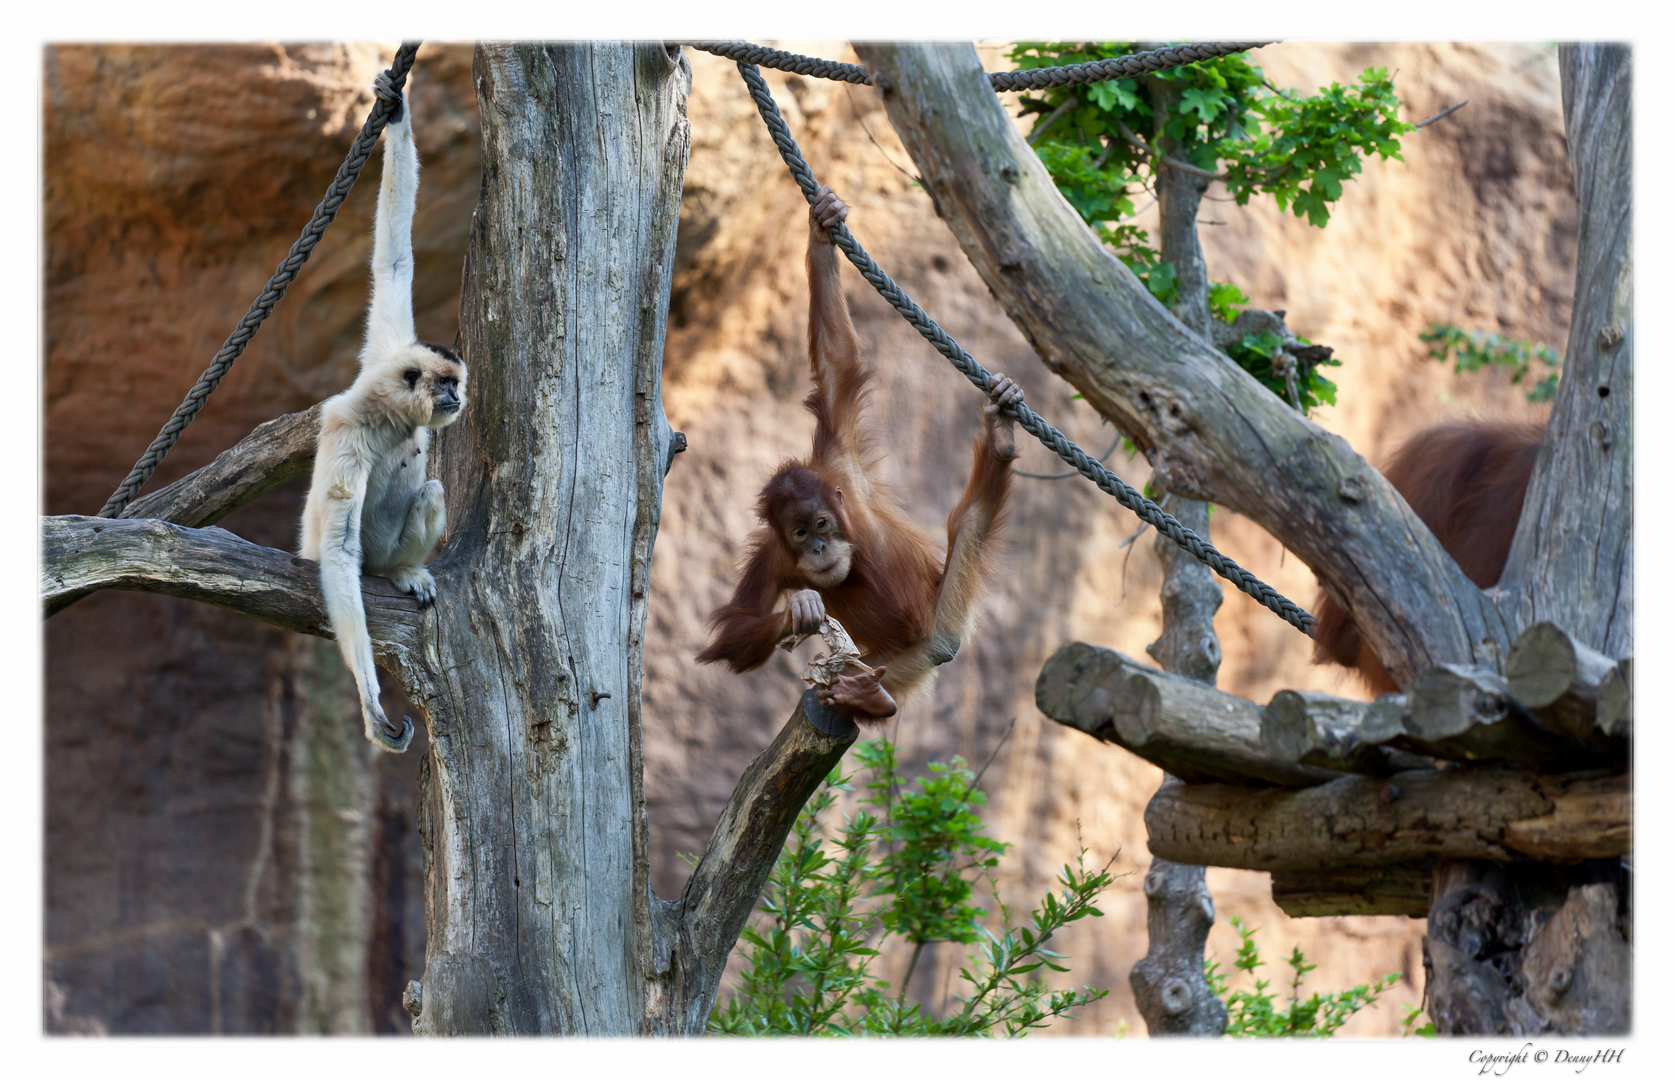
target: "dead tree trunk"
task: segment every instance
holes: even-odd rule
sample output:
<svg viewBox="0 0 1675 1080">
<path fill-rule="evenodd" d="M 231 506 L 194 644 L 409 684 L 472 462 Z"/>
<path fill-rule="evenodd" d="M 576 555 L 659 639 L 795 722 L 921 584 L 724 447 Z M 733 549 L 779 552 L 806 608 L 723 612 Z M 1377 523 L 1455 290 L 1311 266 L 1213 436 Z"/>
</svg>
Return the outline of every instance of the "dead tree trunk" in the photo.
<svg viewBox="0 0 1675 1080">
<path fill-rule="evenodd" d="M 421 769 L 420 830 L 427 868 L 427 960 L 416 1033 L 632 1033 L 644 1022 L 643 977 L 655 950 L 645 873 L 638 683 L 649 561 L 671 438 L 659 399 L 662 322 L 688 140 L 681 59 L 658 47 L 484 45 L 477 50 L 474 72 L 482 124 L 484 179 L 467 256 L 461 315 L 462 354 L 474 375 L 471 408 L 439 441 L 439 471 L 448 492 L 450 535 L 434 569 L 442 595 L 420 649 L 394 660 L 429 725 L 432 748 Z"/>
</svg>

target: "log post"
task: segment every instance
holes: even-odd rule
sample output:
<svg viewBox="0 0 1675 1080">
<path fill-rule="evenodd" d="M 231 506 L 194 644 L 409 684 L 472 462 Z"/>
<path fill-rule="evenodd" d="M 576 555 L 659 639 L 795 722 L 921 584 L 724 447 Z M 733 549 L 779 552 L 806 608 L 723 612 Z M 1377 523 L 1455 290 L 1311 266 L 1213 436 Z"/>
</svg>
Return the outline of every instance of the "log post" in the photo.
<svg viewBox="0 0 1675 1080">
<path fill-rule="evenodd" d="M 1172 862 L 1154 854 L 1143 885 L 1147 901 L 1148 951 L 1129 972 L 1132 992 L 1150 1034 L 1221 1035 L 1226 1029 L 1227 1010 L 1204 975 L 1206 939 L 1215 919 L 1215 908 L 1206 883 L 1204 866 Z M 1162 636 L 1148 646 L 1148 653 L 1168 670 L 1213 688 L 1222 655 L 1214 630 L 1212 617 L 1222 602 L 1222 590 L 1209 570 L 1161 536 L 1153 544 L 1164 566 Z M 1205 503 L 1169 498 L 1167 508 L 1192 530 L 1208 536 L 1208 509 Z M 1189 207 L 1174 206 L 1174 216 L 1184 218 L 1176 242 L 1197 249 L 1195 218 L 1198 199 L 1192 196 Z M 1181 783 L 1166 773 L 1164 787 Z M 1202 277 L 1202 256 L 1198 252 L 1197 269 Z"/>
</svg>

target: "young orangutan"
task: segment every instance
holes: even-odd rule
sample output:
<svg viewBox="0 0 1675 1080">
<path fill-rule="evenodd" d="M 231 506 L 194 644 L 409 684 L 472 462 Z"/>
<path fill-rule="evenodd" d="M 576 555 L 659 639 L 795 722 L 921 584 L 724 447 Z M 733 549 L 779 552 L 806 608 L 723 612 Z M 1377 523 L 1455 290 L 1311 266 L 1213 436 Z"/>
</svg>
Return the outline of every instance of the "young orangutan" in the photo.
<svg viewBox="0 0 1675 1080">
<path fill-rule="evenodd" d="M 1543 431 L 1541 424 L 1452 420 L 1410 436 L 1383 471 L 1392 484 L 1474 584 L 1484 589 L 1498 582 L 1509 553 Z M 1371 692 L 1382 694 L 1398 689 L 1374 651 L 1365 643 L 1345 610 L 1322 591 L 1316 601 L 1315 663 L 1333 662 L 1356 669 Z"/>
<path fill-rule="evenodd" d="M 732 599 L 710 615 L 713 641 L 697 658 L 700 663 L 726 662 L 737 673 L 761 667 L 782 637 L 817 631 L 829 611 L 851 635 L 874 673 L 843 674 L 818 697 L 861 723 L 880 722 L 896 713 L 898 697 L 928 688 L 935 667 L 952 659 L 969 630 L 980 584 L 990 576 L 991 542 L 1003 521 L 1014 453 L 1013 422 L 1000 408 L 1023 399 L 1020 387 L 996 373 L 966 490 L 947 519 L 948 548 L 940 563 L 928 537 L 911 522 L 877 477 L 879 455 L 862 407 L 875 373 L 860 360 L 859 343 L 840 287 L 836 250 L 826 229 L 844 221 L 849 209 L 829 188 L 821 188 L 811 209 L 807 266 L 810 285 L 809 340 L 813 387 L 805 403 L 817 420 L 810 456 L 782 464 L 761 491 L 756 508 L 762 526 L 751 539 L 748 558 Z"/>
</svg>

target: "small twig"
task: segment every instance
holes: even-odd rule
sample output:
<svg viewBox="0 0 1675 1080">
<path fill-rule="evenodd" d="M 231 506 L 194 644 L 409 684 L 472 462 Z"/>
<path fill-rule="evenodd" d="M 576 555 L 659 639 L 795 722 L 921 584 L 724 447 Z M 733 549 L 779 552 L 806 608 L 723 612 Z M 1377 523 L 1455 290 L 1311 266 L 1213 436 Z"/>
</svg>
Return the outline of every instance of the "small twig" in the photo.
<svg viewBox="0 0 1675 1080">
<path fill-rule="evenodd" d="M 922 178 L 904 168 L 895 162 L 874 137 L 854 102 L 849 88 L 846 83 L 845 92 L 854 115 L 867 137 L 880 152 L 887 162 L 915 183 L 923 186 Z"/>
<path fill-rule="evenodd" d="M 1143 523 L 1139 529 L 1129 537 L 1119 544 L 1119 549 L 1129 547 L 1150 527 L 1148 523 Z"/>
<path fill-rule="evenodd" d="M 1014 475 L 1019 476 L 1047 480 L 1058 480 L 1074 476 L 1080 475 L 1079 471 L 1074 469 L 1060 473 L 1048 474 L 1014 469 Z M 1109 448 L 1096 459 L 1101 463 L 1114 452 L 1123 436 L 1119 433 Z"/>
<path fill-rule="evenodd" d="M 1114 149 L 1115 143 L 1107 138 L 1104 142 L 1104 147 L 1101 153 L 1091 164 L 1091 168 L 1096 171 L 1102 168 Z"/>
<path fill-rule="evenodd" d="M 1046 129 L 1077 105 L 1081 99 L 1073 94 L 1036 124 L 1032 129 L 1031 133 L 1026 139 L 1026 143 L 1033 146 Z"/>
<path fill-rule="evenodd" d="M 1132 131 L 1120 118 L 1112 115 L 1123 138 L 1152 157 L 1154 161 L 1162 162 L 1168 167 L 1212 180 L 1226 180 L 1227 174 L 1208 171 L 1186 162 L 1181 161 L 1158 152 Z"/>
<path fill-rule="evenodd" d="M 1134 534 L 1120 546 L 1129 547 L 1129 550 L 1125 554 L 1119 578 L 1121 588 L 1119 596 L 1119 603 L 1126 601 L 1126 578 L 1127 568 L 1134 549 L 1131 544 L 1150 526 L 1143 524 L 1141 529 Z"/>
<path fill-rule="evenodd" d="M 976 788 L 988 768 L 994 761 L 1015 727 L 1016 717 L 1010 719 L 1007 728 L 984 764 L 975 775 L 967 790 L 967 795 Z"/>
<path fill-rule="evenodd" d="M 1421 129 L 1447 116 L 1469 104 L 1469 99 L 1466 99 L 1437 113 L 1425 120 L 1420 122 L 1415 125 L 1416 129 Z"/>
<path fill-rule="evenodd" d="M 1155 194 L 1151 201 L 1131 215 L 1118 219 L 1118 223 L 1135 220 L 1156 204 L 1157 200 Z"/>
</svg>

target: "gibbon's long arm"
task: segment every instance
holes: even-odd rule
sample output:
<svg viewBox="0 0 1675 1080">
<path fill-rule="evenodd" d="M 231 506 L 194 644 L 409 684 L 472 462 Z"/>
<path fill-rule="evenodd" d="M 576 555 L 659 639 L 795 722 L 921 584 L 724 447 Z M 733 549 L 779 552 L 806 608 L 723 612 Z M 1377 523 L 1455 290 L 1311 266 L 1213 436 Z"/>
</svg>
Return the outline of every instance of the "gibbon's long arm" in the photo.
<svg viewBox="0 0 1675 1080">
<path fill-rule="evenodd" d="M 373 288 L 361 365 L 417 340 L 412 308 L 414 265 L 411 236 L 420 168 L 412 132 L 411 113 L 404 94 L 398 117 L 391 118 L 384 131 L 384 162 L 377 207 L 372 262 Z"/>
<path fill-rule="evenodd" d="M 367 738 L 381 747 L 398 752 L 405 750 L 412 734 L 412 723 L 404 718 L 401 726 L 390 724 L 379 702 L 377 671 L 366 622 L 361 591 L 362 561 L 361 521 L 371 464 L 353 443 L 356 429 L 332 423 L 339 418 L 328 414 L 324 422 L 326 431 L 337 426 L 336 438 L 322 438 L 322 449 L 329 447 L 329 458 L 317 460 L 316 469 L 326 468 L 324 509 L 319 554 L 322 589 L 328 619 L 345 661 L 356 682 Z"/>
<path fill-rule="evenodd" d="M 356 681 L 367 738 L 382 748 L 404 752 L 413 734 L 411 721 L 392 726 L 378 701 L 378 679 L 361 597 L 363 559 L 362 520 L 377 448 L 367 444 L 370 433 L 365 419 L 345 396 L 330 401 L 324 411 L 313 484 L 324 495 L 318 542 L 323 594 L 329 619 L 343 656 Z M 372 297 L 361 361 L 363 373 L 416 340 L 411 302 L 414 267 L 411 235 L 420 167 L 412 135 L 411 114 L 404 95 L 399 115 L 386 125 L 384 164 L 374 228 Z"/>
</svg>

